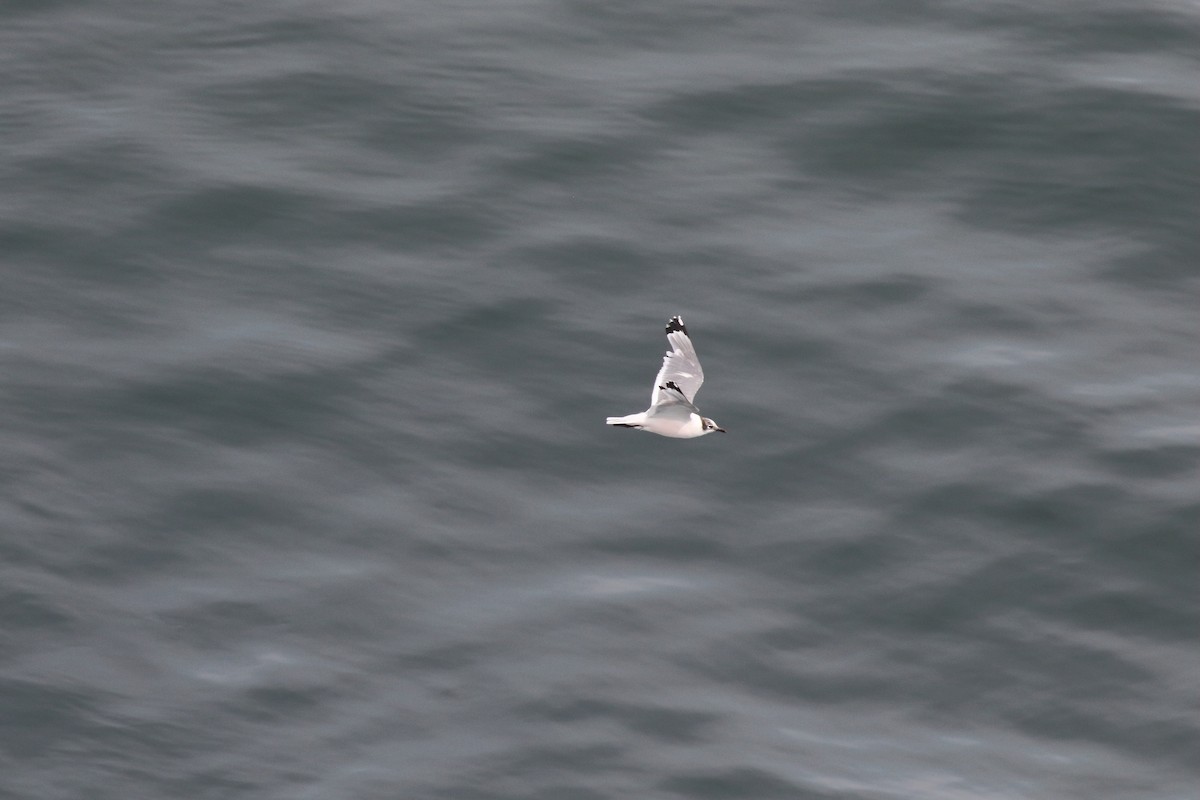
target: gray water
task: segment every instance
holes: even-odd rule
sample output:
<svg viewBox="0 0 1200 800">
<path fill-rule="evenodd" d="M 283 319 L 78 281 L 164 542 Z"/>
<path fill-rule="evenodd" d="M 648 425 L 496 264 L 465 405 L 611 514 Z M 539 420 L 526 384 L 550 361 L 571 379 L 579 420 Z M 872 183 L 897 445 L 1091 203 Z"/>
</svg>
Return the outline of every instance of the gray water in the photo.
<svg viewBox="0 0 1200 800">
<path fill-rule="evenodd" d="M 160 3 L 7 2 L 0 10 L 0 798 L 798 798 L 841 799 L 1194 798 L 1199 777 L 1200 356 L 1197 348 L 1200 8 L 1189 2 L 532 2 Z M 697 404 L 730 432 L 684 442 L 603 426 L 604 417 L 643 410 L 664 348 L 663 322 L 682 313 L 709 374 Z"/>
</svg>

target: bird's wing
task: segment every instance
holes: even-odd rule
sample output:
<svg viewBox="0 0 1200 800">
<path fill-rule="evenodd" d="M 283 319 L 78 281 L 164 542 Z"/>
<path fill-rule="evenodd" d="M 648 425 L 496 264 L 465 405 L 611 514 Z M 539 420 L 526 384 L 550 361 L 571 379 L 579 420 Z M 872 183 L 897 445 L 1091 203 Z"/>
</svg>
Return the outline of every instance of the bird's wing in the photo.
<svg viewBox="0 0 1200 800">
<path fill-rule="evenodd" d="M 666 335 L 672 349 L 665 354 L 662 366 L 652 387 L 651 406 L 656 405 L 662 402 L 671 402 L 671 391 L 660 388 L 670 383 L 690 406 L 704 379 L 703 371 L 686 329 L 680 316 L 675 316 L 666 324 Z"/>
<path fill-rule="evenodd" d="M 673 382 L 669 382 L 660 389 L 656 402 L 646 413 L 647 421 L 662 420 L 672 420 L 678 422 L 686 422 L 693 416 L 699 414 L 698 410 L 683 394 L 677 385 Z"/>
</svg>

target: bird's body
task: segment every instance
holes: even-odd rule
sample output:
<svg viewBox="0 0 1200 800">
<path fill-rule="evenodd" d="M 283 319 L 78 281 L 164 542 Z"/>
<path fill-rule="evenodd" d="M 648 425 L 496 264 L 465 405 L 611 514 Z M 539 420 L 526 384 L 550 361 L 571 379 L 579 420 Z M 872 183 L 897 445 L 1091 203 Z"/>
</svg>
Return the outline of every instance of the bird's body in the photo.
<svg viewBox="0 0 1200 800">
<path fill-rule="evenodd" d="M 671 348 L 664 357 L 662 366 L 652 387 L 651 404 L 646 411 L 621 417 L 607 417 L 607 424 L 638 429 L 673 438 L 694 438 L 714 432 L 726 432 L 712 420 L 701 415 L 692 401 L 704 380 L 703 371 L 681 317 L 675 316 L 666 324 L 666 334 Z"/>
</svg>

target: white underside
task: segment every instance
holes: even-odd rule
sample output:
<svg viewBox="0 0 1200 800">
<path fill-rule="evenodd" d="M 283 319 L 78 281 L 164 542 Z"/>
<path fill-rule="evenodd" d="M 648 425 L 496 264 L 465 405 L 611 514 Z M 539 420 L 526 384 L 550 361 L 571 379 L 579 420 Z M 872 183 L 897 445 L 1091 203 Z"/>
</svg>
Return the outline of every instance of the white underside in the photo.
<svg viewBox="0 0 1200 800">
<path fill-rule="evenodd" d="M 693 412 L 687 411 L 678 405 L 664 409 L 653 408 L 646 412 L 619 417 L 607 417 L 607 425 L 636 425 L 642 430 L 673 438 L 695 438 L 706 434 L 701 417 Z"/>
</svg>

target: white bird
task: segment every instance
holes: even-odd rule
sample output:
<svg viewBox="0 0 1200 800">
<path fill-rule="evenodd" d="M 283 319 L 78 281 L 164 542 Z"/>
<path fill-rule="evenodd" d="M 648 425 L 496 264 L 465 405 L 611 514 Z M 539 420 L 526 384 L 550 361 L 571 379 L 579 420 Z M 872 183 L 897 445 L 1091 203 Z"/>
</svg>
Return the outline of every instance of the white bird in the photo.
<svg viewBox="0 0 1200 800">
<path fill-rule="evenodd" d="M 618 417 L 607 417 L 607 425 L 638 429 L 673 438 L 695 438 L 714 432 L 726 432 L 711 419 L 703 417 L 692 402 L 704 379 L 702 368 L 681 317 L 674 315 L 666 325 L 666 333 L 671 350 L 666 353 L 652 390 L 650 407 L 644 412 Z"/>
</svg>

